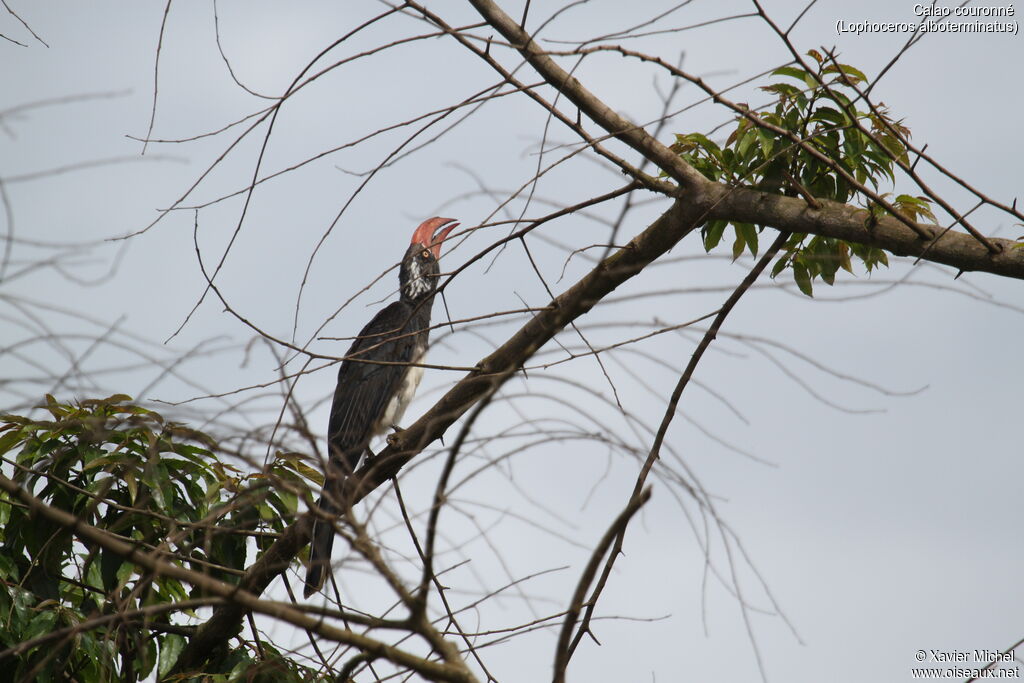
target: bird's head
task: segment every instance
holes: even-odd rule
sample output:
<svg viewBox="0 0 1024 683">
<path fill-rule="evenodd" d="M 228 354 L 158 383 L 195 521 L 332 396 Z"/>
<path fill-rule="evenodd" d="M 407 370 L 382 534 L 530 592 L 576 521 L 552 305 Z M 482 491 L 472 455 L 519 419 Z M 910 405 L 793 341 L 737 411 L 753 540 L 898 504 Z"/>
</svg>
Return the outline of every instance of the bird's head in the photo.
<svg viewBox="0 0 1024 683">
<path fill-rule="evenodd" d="M 453 229 L 459 225 L 453 218 L 433 217 L 420 224 L 413 234 L 411 243 L 401 263 L 399 278 L 402 299 L 408 301 L 417 301 L 433 294 L 436 288 L 438 276 L 440 272 L 438 261 L 443 241 Z"/>
</svg>

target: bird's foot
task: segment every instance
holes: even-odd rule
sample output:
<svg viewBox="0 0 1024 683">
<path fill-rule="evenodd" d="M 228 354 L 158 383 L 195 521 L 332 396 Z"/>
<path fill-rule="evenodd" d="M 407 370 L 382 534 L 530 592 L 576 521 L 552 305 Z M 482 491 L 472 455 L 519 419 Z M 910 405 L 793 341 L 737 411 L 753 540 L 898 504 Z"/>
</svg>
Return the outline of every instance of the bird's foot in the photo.
<svg viewBox="0 0 1024 683">
<path fill-rule="evenodd" d="M 391 425 L 392 432 L 386 436 L 386 441 L 388 445 L 392 447 L 396 446 L 398 441 L 399 435 L 403 430 L 399 425 Z"/>
</svg>

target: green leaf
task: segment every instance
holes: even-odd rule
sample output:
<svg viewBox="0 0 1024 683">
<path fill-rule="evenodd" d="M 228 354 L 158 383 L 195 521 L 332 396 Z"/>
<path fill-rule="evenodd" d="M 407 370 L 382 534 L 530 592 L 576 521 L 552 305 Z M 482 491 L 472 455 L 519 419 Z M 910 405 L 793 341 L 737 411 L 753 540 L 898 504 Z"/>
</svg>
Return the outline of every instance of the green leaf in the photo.
<svg viewBox="0 0 1024 683">
<path fill-rule="evenodd" d="M 168 675 L 172 669 L 183 649 L 185 644 L 185 640 L 183 636 L 176 634 L 168 634 L 162 641 L 159 654 L 158 676 L 161 680 Z"/>
<path fill-rule="evenodd" d="M 757 129 L 753 127 L 749 127 L 739 135 L 735 148 L 737 157 L 742 160 L 747 161 L 750 149 L 757 139 Z"/>
<path fill-rule="evenodd" d="M 820 276 L 824 282 L 831 286 L 834 285 L 836 271 L 836 267 L 830 261 L 822 264 Z"/>
<path fill-rule="evenodd" d="M 850 254 L 850 250 L 848 244 L 842 240 L 837 240 L 836 251 L 836 257 L 839 264 L 843 269 L 852 274 L 853 272 L 849 254 Z"/>
<path fill-rule="evenodd" d="M 931 203 L 929 199 L 922 196 L 916 197 L 904 194 L 897 196 L 893 204 L 895 208 L 905 214 L 913 220 L 927 219 L 933 223 L 937 222 L 930 205 Z"/>
<path fill-rule="evenodd" d="M 717 158 L 721 158 L 721 151 L 718 145 L 702 134 L 698 133 L 692 133 L 684 137 L 691 141 L 696 143 L 701 147 Z"/>
<path fill-rule="evenodd" d="M 106 592 L 112 592 L 118 583 L 118 574 L 124 562 L 123 557 L 111 551 L 105 549 L 100 551 L 99 574 L 100 583 L 96 586 L 102 589 Z"/>
<path fill-rule="evenodd" d="M 823 74 L 837 73 L 841 72 L 855 85 L 862 83 L 867 81 L 867 77 L 859 70 L 852 66 L 844 64 L 831 64 L 822 69 Z"/>
<path fill-rule="evenodd" d="M 135 662 L 136 670 L 141 678 L 145 678 L 149 676 L 157 662 L 158 657 L 157 650 L 157 642 L 155 638 L 148 638 L 144 649 L 139 652 L 139 655 Z"/>
<path fill-rule="evenodd" d="M 21 637 L 24 642 L 51 632 L 57 620 L 57 612 L 49 609 L 36 615 L 30 622 L 28 627 Z"/>
<path fill-rule="evenodd" d="M 817 106 L 810 118 L 814 121 L 823 121 L 840 128 L 850 125 L 850 120 L 846 115 L 833 107 L 825 106 Z"/>
<path fill-rule="evenodd" d="M 757 231 L 754 225 L 747 223 L 736 223 L 734 224 L 738 234 L 741 234 L 745 243 L 753 256 L 757 256 L 758 242 L 758 236 Z"/>
<path fill-rule="evenodd" d="M 789 83 L 774 83 L 770 85 L 761 87 L 760 90 L 768 92 L 773 92 L 785 97 L 797 98 L 798 96 L 804 94 L 802 90 L 790 84 Z"/>
<path fill-rule="evenodd" d="M 724 231 L 728 223 L 723 220 L 716 220 L 708 222 L 704 236 L 704 243 L 705 249 L 709 252 L 718 245 L 724 233 Z"/>
<path fill-rule="evenodd" d="M 766 130 L 758 128 L 757 133 L 759 143 L 762 154 L 765 159 L 771 158 L 775 142 L 775 137 Z"/>
<path fill-rule="evenodd" d="M 0 579 L 6 579 L 12 583 L 16 583 L 19 577 L 19 572 L 17 566 L 14 562 L 13 559 L 6 554 L 0 554 Z M 0 593 L 5 591 L 0 587 Z"/>
<path fill-rule="evenodd" d="M 771 279 L 777 277 L 785 268 L 788 264 L 790 256 L 787 254 L 778 258 L 772 269 L 771 274 Z"/>
<path fill-rule="evenodd" d="M 737 228 L 736 233 L 736 237 L 732 249 L 732 256 L 734 261 L 741 255 L 746 245 L 744 238 L 741 232 Z"/>
<path fill-rule="evenodd" d="M 785 66 L 777 69 L 772 72 L 772 75 L 785 76 L 791 77 L 804 82 L 805 78 L 808 74 L 802 69 L 790 66 Z"/>
<path fill-rule="evenodd" d="M 46 394 L 45 396 L 46 408 L 54 417 L 59 419 L 68 413 L 67 407 L 59 404 L 51 394 Z"/>
<path fill-rule="evenodd" d="M 276 514 L 267 519 L 276 520 L 282 517 L 289 517 L 297 511 L 297 503 L 298 499 L 297 494 L 280 489 L 267 495 L 266 502 L 276 510 Z"/>
<path fill-rule="evenodd" d="M 811 279 L 810 274 L 806 266 L 802 263 L 798 261 L 793 263 L 794 279 L 800 290 L 804 294 L 809 297 L 813 297 Z"/>
<path fill-rule="evenodd" d="M 11 450 L 14 446 L 22 441 L 23 437 L 20 431 L 16 430 L 6 432 L 7 433 L 0 437 L 0 455 L 4 454 Z M 9 425 L 9 429 L 14 427 L 14 425 Z"/>
</svg>

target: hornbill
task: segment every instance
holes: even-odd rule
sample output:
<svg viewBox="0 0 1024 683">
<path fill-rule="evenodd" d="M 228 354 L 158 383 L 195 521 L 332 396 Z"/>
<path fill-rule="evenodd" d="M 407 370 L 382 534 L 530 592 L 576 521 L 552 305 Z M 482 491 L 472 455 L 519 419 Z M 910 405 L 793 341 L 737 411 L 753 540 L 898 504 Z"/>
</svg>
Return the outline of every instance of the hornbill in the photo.
<svg viewBox="0 0 1024 683">
<path fill-rule="evenodd" d="M 421 379 L 423 368 L 419 366 L 427 347 L 432 304 L 439 274 L 438 260 L 442 242 L 458 224 L 451 218 L 432 217 L 418 226 L 400 265 L 400 298 L 377 313 L 362 330 L 349 349 L 340 367 L 330 415 L 328 435 L 328 458 L 321 498 L 317 504 L 319 515 L 314 521 L 309 562 L 303 594 L 308 597 L 322 587 L 330 561 L 335 534 L 333 522 L 347 504 L 341 498 L 346 477 L 352 474 L 364 454 L 372 455 L 368 448 L 371 440 L 391 428 L 396 428 Z"/>
</svg>

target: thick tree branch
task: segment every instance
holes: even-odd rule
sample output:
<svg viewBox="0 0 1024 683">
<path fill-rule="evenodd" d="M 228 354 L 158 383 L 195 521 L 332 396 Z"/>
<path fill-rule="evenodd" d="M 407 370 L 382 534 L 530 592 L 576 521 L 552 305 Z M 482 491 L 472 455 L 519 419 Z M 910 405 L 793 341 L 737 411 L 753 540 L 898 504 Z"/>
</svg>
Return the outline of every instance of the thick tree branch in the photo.
<svg viewBox="0 0 1024 683">
<path fill-rule="evenodd" d="M 1024 280 L 1024 249 L 1015 249 L 1013 241 L 996 238 L 988 239 L 1002 249 L 999 253 L 990 253 L 983 244 L 967 234 L 948 231 L 931 240 L 922 239 L 896 218 L 884 216 L 873 222 L 867 210 L 821 199 L 822 208 L 818 210 L 809 207 L 804 200 L 747 189 L 714 184 L 707 194 L 719 197 L 711 202 L 708 209 L 708 219 L 726 219 L 770 226 L 787 231 L 827 236 L 878 247 L 897 255 L 921 257 L 926 260 L 951 266 L 962 271 L 980 271 Z M 935 226 L 920 224 L 936 233 Z"/>
</svg>

